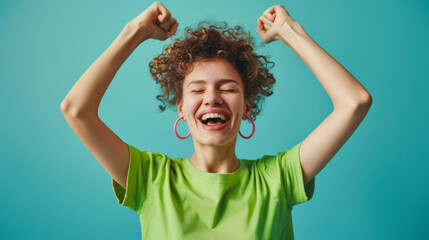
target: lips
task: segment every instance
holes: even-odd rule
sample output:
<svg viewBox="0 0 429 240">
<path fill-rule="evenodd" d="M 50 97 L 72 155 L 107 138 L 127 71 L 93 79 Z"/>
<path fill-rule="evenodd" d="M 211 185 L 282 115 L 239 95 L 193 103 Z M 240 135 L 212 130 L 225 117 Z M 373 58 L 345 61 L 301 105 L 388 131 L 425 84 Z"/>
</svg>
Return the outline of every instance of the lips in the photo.
<svg viewBox="0 0 429 240">
<path fill-rule="evenodd" d="M 199 114 L 198 118 L 201 122 L 203 116 L 206 114 L 211 113 L 216 113 L 224 115 L 226 117 L 226 121 L 228 121 L 230 119 L 230 115 L 227 111 L 220 109 L 208 109 L 204 111 L 203 111 Z"/>
<path fill-rule="evenodd" d="M 203 128 L 207 130 L 212 131 L 220 130 L 226 127 L 230 119 L 230 114 L 224 110 L 220 109 L 207 109 L 199 114 L 198 120 L 200 121 Z M 203 121 L 203 117 L 204 115 L 204 119 Z"/>
<path fill-rule="evenodd" d="M 229 119 L 224 122 L 220 124 L 208 125 L 203 123 L 203 122 L 200 118 L 200 122 L 203 128 L 210 131 L 216 131 L 224 129 L 227 125 L 229 121 Z"/>
</svg>

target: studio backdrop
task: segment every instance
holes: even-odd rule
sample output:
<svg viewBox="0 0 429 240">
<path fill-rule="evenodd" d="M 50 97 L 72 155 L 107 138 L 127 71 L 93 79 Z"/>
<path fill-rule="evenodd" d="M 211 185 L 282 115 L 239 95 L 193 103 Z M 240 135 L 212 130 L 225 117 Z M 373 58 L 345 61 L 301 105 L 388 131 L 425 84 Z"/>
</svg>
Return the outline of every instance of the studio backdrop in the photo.
<svg viewBox="0 0 429 240">
<path fill-rule="evenodd" d="M 356 131 L 324 169 L 317 175 L 314 195 L 311 201 L 295 206 L 292 213 L 295 239 L 429 239 L 428 220 L 429 185 L 426 176 L 429 170 L 428 141 L 428 97 L 429 5 L 426 1 L 342 1 L 338 0 L 274 1 L 204 1 L 198 0 L 181 1 L 161 0 L 180 23 L 176 35 L 184 37 L 185 26 L 195 27 L 201 20 L 226 21 L 229 27 L 240 25 L 254 37 L 255 51 L 268 56 L 275 64 L 272 71 L 276 79 L 273 95 L 264 99 L 262 112 L 255 121 L 256 131 L 251 139 L 237 138 L 236 154 L 239 159 L 254 159 L 284 151 L 305 139 L 334 109 L 330 98 L 305 63 L 286 45 L 278 40 L 264 45 L 256 32 L 258 17 L 270 6 L 282 4 L 316 42 L 347 69 L 363 85 L 373 98 L 371 109 Z M 114 40 L 126 24 L 153 3 L 146 0 L 115 1 L 111 0 L 77 1 L 20 1 L 2 0 L 0 4 L 0 182 L 1 191 L 0 239 L 139 239 L 141 235 L 138 214 L 120 205 L 114 195 L 109 175 L 70 128 L 60 110 L 60 104 L 77 80 Z M 160 89 L 150 75 L 148 64 L 172 40 L 160 41 L 151 39 L 142 43 L 122 65 L 102 99 L 98 113 L 101 120 L 124 141 L 143 150 L 158 151 L 173 157 L 189 157 L 194 151 L 191 138 L 180 140 L 174 134 L 173 125 L 179 114 L 174 109 L 158 112 Z M 252 124 L 242 121 L 241 131 L 246 135 L 251 134 Z M 178 127 L 179 135 L 186 135 L 189 130 L 183 121 Z"/>
</svg>

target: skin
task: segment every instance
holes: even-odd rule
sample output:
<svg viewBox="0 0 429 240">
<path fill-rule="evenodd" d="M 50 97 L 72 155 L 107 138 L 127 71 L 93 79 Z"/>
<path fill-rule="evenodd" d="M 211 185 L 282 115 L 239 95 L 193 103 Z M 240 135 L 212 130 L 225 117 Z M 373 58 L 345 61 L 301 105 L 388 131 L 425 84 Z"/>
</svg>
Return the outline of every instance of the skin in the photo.
<svg viewBox="0 0 429 240">
<path fill-rule="evenodd" d="M 267 9 L 257 20 L 258 27 L 256 31 L 265 43 L 278 40 L 286 44 L 303 60 L 326 91 L 332 101 L 334 109 L 325 120 L 302 141 L 299 153 L 305 184 L 320 172 L 348 140 L 365 117 L 372 104 L 372 97 L 356 78 L 315 42 L 305 31 L 300 24 L 293 19 L 282 5 L 276 5 Z M 105 169 L 122 187 L 126 188 L 127 175 L 129 164 L 128 145 L 104 124 L 98 116 L 99 104 L 106 90 L 119 68 L 133 51 L 143 42 L 150 38 L 162 41 L 175 34 L 179 23 L 161 3 L 157 1 L 128 23 L 120 34 L 106 50 L 85 72 L 75 84 L 62 102 L 60 107 L 64 117 L 80 139 Z M 244 99 L 233 94 L 229 95 L 215 91 L 216 81 L 227 74 L 231 77 L 234 71 L 224 63 L 197 66 L 206 82 L 206 90 L 203 94 L 192 95 L 185 92 L 183 99 L 177 103 L 182 105 L 180 114 L 186 118 L 194 139 L 195 153 L 190 158 L 191 163 L 198 168 L 208 172 L 229 173 L 238 169 L 237 160 L 234 153 L 235 143 L 241 119 L 244 114 Z M 229 133 L 208 135 L 195 124 L 196 114 L 211 104 L 218 105 L 231 113 L 232 119 Z M 215 66 L 223 71 L 211 71 Z"/>
<path fill-rule="evenodd" d="M 251 104 L 250 99 L 244 99 L 244 84 L 239 74 L 233 65 L 224 60 L 218 59 L 204 59 L 206 60 L 193 63 L 193 71 L 186 75 L 182 87 L 182 99 L 178 99 L 176 103 L 177 105 L 179 116 L 184 118 L 187 123 L 191 133 L 194 146 L 196 152 L 189 159 L 190 163 L 197 168 L 203 171 L 215 173 L 230 173 L 235 171 L 239 168 L 240 164 L 235 154 L 235 147 L 241 122 L 250 116 Z M 211 109 L 222 109 L 229 113 L 230 117 L 226 127 L 221 130 L 212 131 L 203 128 L 201 123 L 198 118 L 201 113 Z M 196 80 L 205 80 L 201 83 L 190 83 Z M 229 79 L 234 80 L 229 82 L 222 81 L 222 79 Z"/>
<path fill-rule="evenodd" d="M 372 97 L 360 83 L 340 64 L 314 41 L 305 31 L 300 24 L 293 19 L 282 5 L 277 5 L 267 9 L 257 20 L 257 33 L 266 44 L 276 40 L 281 41 L 293 50 L 306 64 L 329 95 L 334 106 L 333 112 L 310 134 L 302 142 L 299 153 L 304 185 L 312 179 L 322 170 L 348 140 L 367 114 L 372 104 Z M 232 149 L 235 144 L 230 146 L 228 141 L 212 142 L 205 142 L 198 140 L 193 142 L 197 152 L 190 159 L 191 163 L 201 170 L 213 172 L 229 172 L 238 168 L 226 166 L 237 166 L 237 161 Z M 229 139 L 227 135 L 225 138 L 220 137 L 211 141 Z M 213 146 L 214 142 L 221 145 Z M 200 132 L 194 130 L 198 136 Z M 238 133 L 234 131 L 235 137 Z M 193 125 L 189 124 L 191 129 Z M 221 157 L 217 157 L 219 153 Z M 228 143 L 227 145 L 221 143 Z M 227 148 L 220 147 L 227 146 Z"/>
<path fill-rule="evenodd" d="M 367 114 L 372 104 L 372 97 L 354 76 L 348 72 L 345 68 L 315 42 L 306 32 L 299 23 L 294 20 L 282 5 L 276 5 L 267 9 L 257 21 L 258 25 L 257 32 L 263 41 L 267 43 L 277 40 L 281 41 L 293 50 L 304 62 L 309 68 L 328 94 L 333 104 L 334 109 L 319 126 L 310 133 L 302 142 L 299 152 L 303 175 L 303 180 L 306 184 L 317 175 L 328 163 L 342 147 L 352 135 Z"/>
<path fill-rule="evenodd" d="M 195 62 L 193 71 L 186 76 L 182 88 L 182 99 L 178 99 L 176 103 L 178 109 L 179 117 L 183 116 L 189 127 L 192 137 L 195 151 L 193 155 L 189 157 L 190 163 L 195 167 L 205 172 L 218 173 L 231 173 L 235 171 L 239 168 L 240 164 L 235 154 L 235 148 L 239 129 L 240 129 L 241 120 L 249 119 L 251 102 L 250 99 L 244 99 L 244 85 L 238 73 L 234 67 L 226 61 L 213 59 L 206 62 Z M 284 24 L 294 21 L 283 7 L 279 12 L 279 5 L 266 10 L 258 20 L 258 27 L 257 31 L 262 40 L 266 43 L 281 39 L 280 31 Z M 209 131 L 202 128 L 200 123 L 198 117 L 202 110 L 217 107 L 222 108 L 232 114 L 230 120 L 226 128 L 220 131 Z M 240 85 L 236 92 L 228 93 L 220 91 L 222 87 L 236 85 L 229 83 L 224 86 L 220 85 L 216 87 L 220 80 L 226 78 L 231 79 L 235 79 Z M 203 84 L 192 84 L 187 88 L 188 83 L 198 79 L 203 79 L 207 82 Z M 197 93 L 192 92 L 192 90 L 205 90 Z M 276 17 L 278 21 L 274 21 Z"/>
</svg>

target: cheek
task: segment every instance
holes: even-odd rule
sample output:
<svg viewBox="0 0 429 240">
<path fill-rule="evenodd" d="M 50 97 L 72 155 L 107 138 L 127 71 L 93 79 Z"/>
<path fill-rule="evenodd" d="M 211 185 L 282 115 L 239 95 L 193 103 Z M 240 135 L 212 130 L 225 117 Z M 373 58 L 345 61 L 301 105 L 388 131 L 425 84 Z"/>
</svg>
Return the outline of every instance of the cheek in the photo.
<svg viewBox="0 0 429 240">
<path fill-rule="evenodd" d="M 236 114 L 243 113 L 245 105 L 243 99 L 239 97 L 237 97 L 233 99 L 232 98 L 229 105 L 232 110 L 233 108 L 233 110 Z"/>
<path fill-rule="evenodd" d="M 182 108 L 184 115 L 187 120 L 187 121 L 190 120 L 192 121 L 188 123 L 190 124 L 194 124 L 195 116 L 198 106 L 197 99 L 189 98 L 188 98 L 184 100 Z"/>
</svg>

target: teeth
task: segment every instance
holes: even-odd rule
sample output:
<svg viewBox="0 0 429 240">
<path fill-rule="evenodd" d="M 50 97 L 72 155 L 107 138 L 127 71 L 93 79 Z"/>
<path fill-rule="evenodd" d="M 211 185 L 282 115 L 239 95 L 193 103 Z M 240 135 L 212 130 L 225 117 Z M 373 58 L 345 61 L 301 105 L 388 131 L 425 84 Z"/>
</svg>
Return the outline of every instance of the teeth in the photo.
<svg viewBox="0 0 429 240">
<path fill-rule="evenodd" d="M 204 114 L 202 117 L 202 119 L 203 121 L 209 118 L 219 118 L 223 121 L 227 120 L 225 119 L 227 118 L 223 115 L 219 113 L 206 113 L 208 114 Z"/>
</svg>

